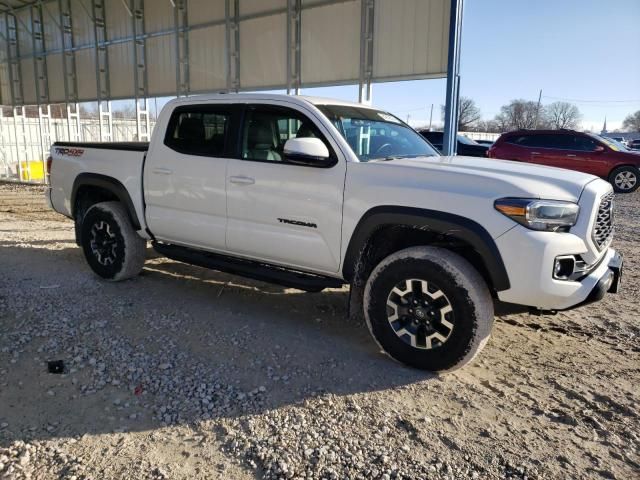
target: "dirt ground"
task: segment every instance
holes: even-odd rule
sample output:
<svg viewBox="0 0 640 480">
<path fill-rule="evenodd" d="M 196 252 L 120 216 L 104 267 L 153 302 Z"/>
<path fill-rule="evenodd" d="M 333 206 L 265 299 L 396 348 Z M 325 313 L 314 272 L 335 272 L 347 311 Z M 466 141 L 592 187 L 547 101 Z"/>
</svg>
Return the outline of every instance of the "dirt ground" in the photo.
<svg viewBox="0 0 640 480">
<path fill-rule="evenodd" d="M 141 277 L 113 285 L 92 275 L 74 241 L 72 221 L 47 210 L 41 188 L 0 184 L 0 478 L 79 479 L 422 478 L 541 478 L 640 478 L 640 355 L 638 305 L 640 285 L 640 193 L 617 197 L 617 227 L 614 247 L 622 251 L 626 259 L 623 291 L 597 304 L 551 316 L 504 313 L 497 318 L 493 336 L 477 362 L 459 371 L 439 378 L 406 368 L 381 355 L 364 325 L 346 321 L 347 289 L 309 294 L 189 266 L 159 257 L 152 252 Z M 47 373 L 49 360 L 64 360 L 64 374 Z"/>
</svg>

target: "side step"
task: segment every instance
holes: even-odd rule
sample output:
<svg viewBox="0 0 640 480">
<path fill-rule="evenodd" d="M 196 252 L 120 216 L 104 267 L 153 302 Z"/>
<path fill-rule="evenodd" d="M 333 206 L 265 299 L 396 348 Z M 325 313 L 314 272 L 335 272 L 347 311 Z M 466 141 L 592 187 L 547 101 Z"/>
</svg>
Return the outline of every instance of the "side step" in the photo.
<svg viewBox="0 0 640 480">
<path fill-rule="evenodd" d="M 204 251 L 175 245 L 153 242 L 153 247 L 158 253 L 171 259 L 190 264 L 262 281 L 311 292 L 318 292 L 325 288 L 340 288 L 345 282 L 339 279 L 292 270 L 277 266 Z"/>
</svg>

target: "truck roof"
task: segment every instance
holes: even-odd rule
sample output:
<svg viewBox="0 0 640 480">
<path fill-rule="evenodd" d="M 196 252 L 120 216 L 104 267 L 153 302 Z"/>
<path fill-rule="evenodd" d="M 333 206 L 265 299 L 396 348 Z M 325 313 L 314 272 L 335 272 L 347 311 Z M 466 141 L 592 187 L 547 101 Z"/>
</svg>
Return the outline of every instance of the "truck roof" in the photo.
<svg viewBox="0 0 640 480">
<path fill-rule="evenodd" d="M 356 107 L 361 108 L 374 108 L 368 105 L 329 98 L 300 95 L 249 93 L 218 93 L 216 94 L 202 94 L 178 98 L 171 100 L 168 104 L 174 105 L 187 104 L 212 100 L 223 100 L 231 103 L 236 102 L 240 103 L 261 100 L 272 100 L 276 101 L 285 99 L 291 103 L 319 105 L 339 105 Z"/>
</svg>

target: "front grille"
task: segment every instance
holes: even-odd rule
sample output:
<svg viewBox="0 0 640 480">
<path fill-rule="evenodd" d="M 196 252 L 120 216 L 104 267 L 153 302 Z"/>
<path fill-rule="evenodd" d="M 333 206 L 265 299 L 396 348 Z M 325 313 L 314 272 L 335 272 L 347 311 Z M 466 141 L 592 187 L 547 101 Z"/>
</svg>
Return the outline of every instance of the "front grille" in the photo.
<svg viewBox="0 0 640 480">
<path fill-rule="evenodd" d="M 614 196 L 613 192 L 611 192 L 602 197 L 598 210 L 593 229 L 592 238 L 599 250 L 608 244 L 613 234 L 614 229 L 613 222 L 614 213 L 613 212 Z"/>
</svg>

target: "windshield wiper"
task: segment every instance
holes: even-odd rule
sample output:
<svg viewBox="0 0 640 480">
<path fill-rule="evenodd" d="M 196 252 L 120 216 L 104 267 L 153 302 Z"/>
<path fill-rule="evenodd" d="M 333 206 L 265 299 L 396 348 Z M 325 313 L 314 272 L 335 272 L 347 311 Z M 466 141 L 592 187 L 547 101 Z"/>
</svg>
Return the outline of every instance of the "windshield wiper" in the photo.
<svg viewBox="0 0 640 480">
<path fill-rule="evenodd" d="M 385 157 L 377 158 L 374 160 L 387 161 L 409 158 L 415 158 L 423 156 L 427 156 L 428 155 L 416 154 L 409 154 L 405 155 L 392 155 Z"/>
</svg>

